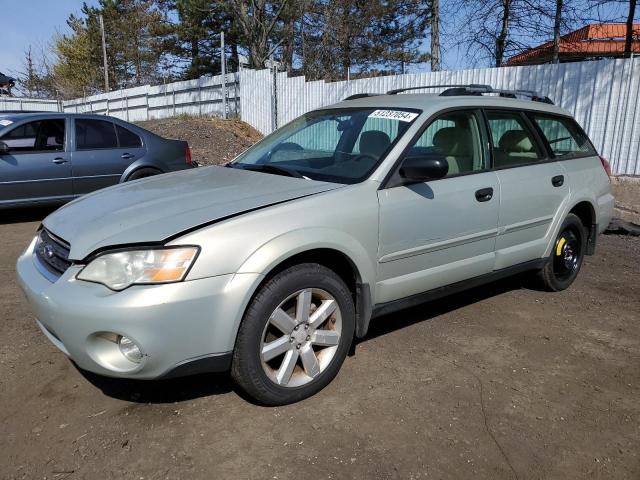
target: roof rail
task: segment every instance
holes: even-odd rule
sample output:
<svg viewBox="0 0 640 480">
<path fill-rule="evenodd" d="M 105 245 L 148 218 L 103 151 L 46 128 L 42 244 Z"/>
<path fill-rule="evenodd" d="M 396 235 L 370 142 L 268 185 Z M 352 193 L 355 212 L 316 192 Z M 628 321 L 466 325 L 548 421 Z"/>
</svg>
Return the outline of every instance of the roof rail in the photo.
<svg viewBox="0 0 640 480">
<path fill-rule="evenodd" d="M 358 93 L 344 98 L 343 101 L 355 100 L 356 99 L 369 97 L 378 96 L 382 94 L 374 93 Z"/>
<path fill-rule="evenodd" d="M 418 90 L 422 89 L 443 88 L 476 88 L 480 89 L 483 88 L 487 89 L 491 89 L 491 87 L 487 85 L 470 84 L 468 85 L 459 85 L 446 84 L 442 85 L 433 85 L 425 86 L 409 87 L 390 90 L 385 93 L 388 95 L 395 95 L 407 91 Z"/>
<path fill-rule="evenodd" d="M 406 91 L 422 89 L 439 88 L 447 88 L 439 96 L 447 96 L 476 95 L 489 94 L 493 93 L 505 98 L 512 98 L 525 97 L 535 101 L 550 104 L 554 104 L 552 100 L 548 97 L 531 90 L 519 90 L 495 89 L 488 85 L 471 84 L 467 85 L 440 85 L 413 87 L 391 90 L 386 93 L 389 95 L 394 95 Z"/>
</svg>

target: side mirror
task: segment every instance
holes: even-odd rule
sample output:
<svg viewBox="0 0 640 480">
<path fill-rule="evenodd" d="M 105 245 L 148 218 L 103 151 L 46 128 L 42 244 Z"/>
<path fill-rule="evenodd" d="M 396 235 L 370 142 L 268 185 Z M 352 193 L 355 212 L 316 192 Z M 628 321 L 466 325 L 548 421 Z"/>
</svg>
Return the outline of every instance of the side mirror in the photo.
<svg viewBox="0 0 640 480">
<path fill-rule="evenodd" d="M 407 157 L 404 161 L 399 171 L 400 175 L 405 181 L 405 183 L 418 183 L 441 178 L 447 175 L 449 167 L 446 158 L 440 155 L 435 155 L 431 156 L 425 156 Z"/>
<path fill-rule="evenodd" d="M 10 149 L 9 150 L 9 146 L 5 143 L 1 141 L 0 142 L 0 155 L 8 154 Z"/>
</svg>

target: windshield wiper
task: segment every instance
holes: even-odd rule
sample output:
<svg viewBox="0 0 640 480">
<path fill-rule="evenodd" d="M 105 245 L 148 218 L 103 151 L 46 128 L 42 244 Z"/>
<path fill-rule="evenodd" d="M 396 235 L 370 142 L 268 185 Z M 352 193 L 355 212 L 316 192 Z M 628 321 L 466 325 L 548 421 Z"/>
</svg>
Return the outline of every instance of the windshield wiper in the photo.
<svg viewBox="0 0 640 480">
<path fill-rule="evenodd" d="M 233 168 L 240 168 L 248 170 L 269 173 L 293 177 L 298 178 L 305 178 L 303 175 L 295 170 L 288 168 L 271 164 L 238 164 L 236 163 Z"/>
</svg>

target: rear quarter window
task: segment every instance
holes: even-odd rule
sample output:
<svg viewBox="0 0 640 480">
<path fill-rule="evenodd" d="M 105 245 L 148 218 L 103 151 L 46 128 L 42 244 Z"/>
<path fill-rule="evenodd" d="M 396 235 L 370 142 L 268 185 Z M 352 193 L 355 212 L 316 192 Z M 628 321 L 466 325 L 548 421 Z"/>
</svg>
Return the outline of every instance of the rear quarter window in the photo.
<svg viewBox="0 0 640 480">
<path fill-rule="evenodd" d="M 533 120 L 542 133 L 555 157 L 567 157 L 591 155 L 595 155 L 596 152 L 588 138 L 575 121 L 569 118 L 551 116 L 547 115 L 533 114 L 532 116 Z"/>
<path fill-rule="evenodd" d="M 142 142 L 139 136 L 131 131 L 117 124 L 116 125 L 116 129 L 118 137 L 120 148 L 133 148 L 142 146 Z"/>
</svg>

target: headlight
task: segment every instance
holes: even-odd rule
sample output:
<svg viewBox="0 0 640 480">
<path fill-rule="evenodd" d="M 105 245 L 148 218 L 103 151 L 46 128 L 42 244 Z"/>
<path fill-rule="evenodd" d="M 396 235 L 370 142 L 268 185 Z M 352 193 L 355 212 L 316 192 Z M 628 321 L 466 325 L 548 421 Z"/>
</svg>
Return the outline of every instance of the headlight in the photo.
<svg viewBox="0 0 640 480">
<path fill-rule="evenodd" d="M 196 257 L 199 250 L 198 247 L 166 247 L 168 248 L 124 251 L 103 254 L 95 258 L 82 269 L 76 277 L 79 279 L 103 284 L 113 290 L 119 291 L 135 284 L 156 284 L 176 282 L 183 280 Z"/>
</svg>

